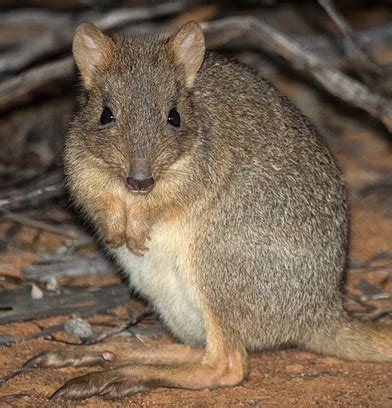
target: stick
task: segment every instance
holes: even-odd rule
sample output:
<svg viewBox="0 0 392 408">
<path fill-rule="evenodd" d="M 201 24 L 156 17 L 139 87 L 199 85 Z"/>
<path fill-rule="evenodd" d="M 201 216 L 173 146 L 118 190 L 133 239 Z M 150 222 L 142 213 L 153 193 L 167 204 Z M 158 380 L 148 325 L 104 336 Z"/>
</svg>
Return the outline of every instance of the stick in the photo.
<svg viewBox="0 0 392 408">
<path fill-rule="evenodd" d="M 9 345 L 13 343 L 21 341 L 34 339 L 45 336 L 53 334 L 57 332 L 65 330 L 64 329 L 64 324 L 59 324 L 55 325 L 49 326 L 39 331 L 29 335 L 0 335 L 0 345 Z"/>
<path fill-rule="evenodd" d="M 23 321 L 76 313 L 86 316 L 101 313 L 120 305 L 127 304 L 130 298 L 129 289 L 123 284 L 114 284 L 98 288 L 85 288 L 80 290 L 74 289 L 64 289 L 64 293 L 59 294 L 49 291 L 43 290 L 44 296 L 40 299 L 32 299 L 30 295 L 31 288 L 27 287 L 20 289 L 10 290 L 2 292 L 0 300 L 0 324 L 12 322 Z"/>
<path fill-rule="evenodd" d="M 383 69 L 374 59 L 355 34 L 352 28 L 345 18 L 336 8 L 332 0 L 318 0 L 319 3 L 338 27 L 344 36 L 344 49 L 347 59 L 353 63 L 352 66 L 358 71 L 364 70 L 372 74 L 381 75 L 383 74 Z"/>
<path fill-rule="evenodd" d="M 386 307 L 384 308 L 378 309 L 372 312 L 371 312 L 365 316 L 364 317 L 365 320 L 371 321 L 375 321 L 383 317 L 388 315 L 392 315 L 392 308 L 390 307 Z"/>
<path fill-rule="evenodd" d="M 76 256 L 69 259 L 60 261 L 42 262 L 37 263 L 24 267 L 22 270 L 25 279 L 43 282 L 46 282 L 53 278 L 76 276 L 95 275 L 107 273 L 113 271 L 113 267 L 107 259 L 98 253 L 93 256 Z"/>
<path fill-rule="evenodd" d="M 354 31 L 355 37 L 359 39 L 368 49 L 379 49 L 384 47 L 388 48 L 390 45 L 390 40 L 392 36 L 392 23 L 386 23 L 364 29 Z M 337 57 L 337 52 L 335 47 L 327 37 L 323 35 L 312 35 L 310 36 L 303 36 L 295 37 L 295 41 L 296 41 L 310 52 L 315 53 L 324 59 L 328 58 L 329 63 L 331 58 L 336 59 Z"/>
<path fill-rule="evenodd" d="M 36 188 L 36 189 L 2 198 L 0 198 L 0 209 L 5 208 L 16 205 L 22 205 L 32 201 L 33 200 L 46 200 L 50 198 L 59 197 L 64 194 L 63 183 L 59 182 L 48 185 Z"/>
<path fill-rule="evenodd" d="M 297 43 L 282 33 L 265 23 L 252 17 L 233 17 L 210 22 L 201 23 L 203 27 L 209 35 L 218 32 L 221 34 L 228 30 L 237 30 L 241 28 L 243 33 L 247 33 L 251 32 L 258 40 L 263 48 L 271 53 L 275 54 L 290 62 L 293 69 L 300 72 L 304 72 L 331 94 L 367 112 L 382 122 L 391 133 L 392 131 L 392 106 L 390 101 L 377 93 L 373 92 L 361 83 L 351 78 L 337 70 L 326 66 L 317 56 L 305 50 Z"/>
<path fill-rule="evenodd" d="M 49 232 L 58 235 L 63 235 L 68 236 L 75 239 L 79 238 L 82 234 L 78 232 L 75 228 L 69 228 L 61 226 L 50 224 L 45 222 L 32 219 L 21 214 L 16 214 L 6 210 L 0 210 L 0 216 L 3 212 L 4 219 L 11 220 L 18 223 L 40 230 Z"/>
<path fill-rule="evenodd" d="M 38 90 L 41 90 L 56 82 L 63 81 L 68 77 L 71 77 L 73 72 L 74 67 L 72 57 L 66 57 L 57 61 L 46 63 L 38 67 L 33 68 L 17 76 L 0 83 L 0 110 L 5 110 L 11 106 L 19 104 L 26 101 L 28 98 Z"/>
</svg>

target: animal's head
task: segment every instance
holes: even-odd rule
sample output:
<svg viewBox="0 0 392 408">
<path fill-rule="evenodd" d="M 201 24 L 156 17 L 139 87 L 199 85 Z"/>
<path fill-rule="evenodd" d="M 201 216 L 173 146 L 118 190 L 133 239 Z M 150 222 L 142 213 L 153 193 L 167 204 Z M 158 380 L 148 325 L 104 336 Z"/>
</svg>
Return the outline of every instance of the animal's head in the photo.
<svg viewBox="0 0 392 408">
<path fill-rule="evenodd" d="M 104 34 L 94 24 L 84 23 L 77 28 L 73 43 L 73 53 L 75 61 L 81 75 L 86 92 L 86 97 L 75 117 L 69 137 L 69 154 L 73 154 L 71 148 L 84 149 L 90 155 L 94 156 L 95 161 L 102 171 L 110 172 L 110 177 L 121 181 L 126 188 L 132 192 L 146 193 L 153 190 L 155 186 L 176 161 L 192 149 L 197 140 L 197 129 L 190 95 L 195 79 L 204 59 L 205 49 L 203 32 L 197 23 L 191 22 L 184 26 L 174 35 L 167 39 L 140 37 L 125 39 L 114 39 Z"/>
</svg>

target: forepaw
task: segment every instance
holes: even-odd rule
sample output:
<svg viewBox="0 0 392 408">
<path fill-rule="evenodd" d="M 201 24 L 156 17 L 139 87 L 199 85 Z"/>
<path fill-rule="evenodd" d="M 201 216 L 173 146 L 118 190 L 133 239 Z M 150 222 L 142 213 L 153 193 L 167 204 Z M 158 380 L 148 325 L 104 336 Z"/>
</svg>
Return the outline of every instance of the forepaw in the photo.
<svg viewBox="0 0 392 408">
<path fill-rule="evenodd" d="M 115 231 L 106 231 L 104 234 L 105 239 L 106 243 L 115 248 L 122 246 L 125 242 L 125 235 L 121 235 L 120 233 L 116 233 Z"/>
<path fill-rule="evenodd" d="M 104 210 L 98 211 L 97 216 L 98 225 L 100 225 L 101 232 L 104 237 L 106 242 L 110 245 L 114 247 L 119 247 L 125 243 L 126 227 L 126 217 L 124 204 L 119 200 L 113 198 Z"/>
<path fill-rule="evenodd" d="M 130 226 L 127 231 L 127 235 L 126 239 L 128 248 L 137 256 L 143 256 L 146 251 L 148 251 L 148 247 L 146 246 L 146 242 L 150 239 L 148 226 L 144 223 L 138 222 L 140 223 L 134 223 L 131 228 Z"/>
<path fill-rule="evenodd" d="M 126 374 L 124 370 L 118 369 L 109 370 L 100 372 L 94 372 L 72 379 L 56 391 L 51 397 L 51 399 L 65 398 L 75 400 L 88 398 L 94 396 L 101 396 L 110 399 L 120 398 L 126 396 L 140 392 L 148 391 L 151 387 L 140 382 L 136 382 Z"/>
<path fill-rule="evenodd" d="M 143 256 L 148 249 L 148 248 L 145 244 L 146 239 L 148 239 L 148 237 L 141 236 L 143 237 L 127 237 L 127 243 L 128 249 L 132 252 L 137 256 Z"/>
<path fill-rule="evenodd" d="M 85 350 L 82 345 L 80 348 L 68 348 L 45 351 L 37 355 L 25 363 L 24 367 L 28 368 L 49 367 L 57 368 L 71 366 L 82 366 L 105 365 L 115 360 L 115 354 L 110 351 L 99 351 Z"/>
<path fill-rule="evenodd" d="M 119 219 L 116 220 L 112 218 L 107 220 L 105 225 L 104 223 L 103 229 L 103 233 L 105 240 L 110 246 L 115 247 L 119 247 L 125 243 L 125 224 L 123 220 Z"/>
</svg>

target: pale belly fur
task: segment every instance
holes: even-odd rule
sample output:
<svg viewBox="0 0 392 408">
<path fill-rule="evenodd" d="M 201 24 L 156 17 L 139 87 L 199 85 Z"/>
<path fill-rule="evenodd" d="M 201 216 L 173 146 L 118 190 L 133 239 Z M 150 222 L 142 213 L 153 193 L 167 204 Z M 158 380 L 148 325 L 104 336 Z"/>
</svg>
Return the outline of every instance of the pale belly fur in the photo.
<svg viewBox="0 0 392 408">
<path fill-rule="evenodd" d="M 146 244 L 149 249 L 143 256 L 136 256 L 124 246 L 111 250 L 125 273 L 129 275 L 131 286 L 150 302 L 154 305 L 166 327 L 181 341 L 190 344 L 203 344 L 205 340 L 204 327 L 196 286 L 194 282 L 195 276 L 190 268 L 188 253 L 190 246 L 190 237 L 185 228 L 178 222 L 155 225 L 150 234 L 151 239 Z"/>
</svg>

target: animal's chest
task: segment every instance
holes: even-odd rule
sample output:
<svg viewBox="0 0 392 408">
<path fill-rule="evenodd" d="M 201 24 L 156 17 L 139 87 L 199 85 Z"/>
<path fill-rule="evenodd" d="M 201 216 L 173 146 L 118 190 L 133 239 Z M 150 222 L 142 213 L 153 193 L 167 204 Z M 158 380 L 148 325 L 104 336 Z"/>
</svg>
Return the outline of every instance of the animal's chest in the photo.
<svg viewBox="0 0 392 408">
<path fill-rule="evenodd" d="M 204 327 L 199 303 L 195 271 L 192 271 L 190 260 L 190 235 L 180 223 L 156 225 L 151 233 L 151 240 L 146 243 L 149 250 L 142 256 L 136 256 L 124 246 L 113 251 L 119 263 L 130 278 L 131 285 L 153 304 L 160 314 L 161 318 L 176 337 L 185 342 L 198 344 L 204 342 Z"/>
</svg>

